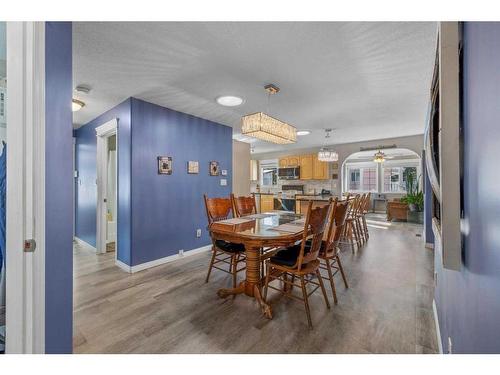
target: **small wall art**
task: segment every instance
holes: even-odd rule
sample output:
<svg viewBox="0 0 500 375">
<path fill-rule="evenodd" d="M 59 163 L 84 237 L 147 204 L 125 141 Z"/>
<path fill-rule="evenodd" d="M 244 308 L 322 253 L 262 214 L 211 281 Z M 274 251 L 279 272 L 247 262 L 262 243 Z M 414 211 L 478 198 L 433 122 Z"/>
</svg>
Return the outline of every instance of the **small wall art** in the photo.
<svg viewBox="0 0 500 375">
<path fill-rule="evenodd" d="M 188 161 L 187 166 L 187 173 L 190 174 L 198 174 L 199 172 L 199 162 L 197 161 Z"/>
<path fill-rule="evenodd" d="M 332 178 L 333 180 L 337 180 L 338 178 L 338 174 L 334 173 L 333 175 L 332 173 Z"/>
<path fill-rule="evenodd" d="M 334 170 L 338 170 L 339 165 L 338 162 L 333 162 L 332 165 L 332 169 Z"/>
<path fill-rule="evenodd" d="M 221 175 L 223 176 L 227 176 L 227 170 L 221 170 Z"/>
<path fill-rule="evenodd" d="M 210 161 L 209 166 L 209 170 L 210 176 L 217 176 L 220 174 L 220 170 L 219 163 L 216 161 Z"/>
<path fill-rule="evenodd" d="M 157 157 L 158 163 L 158 174 L 162 174 L 171 175 L 172 173 L 172 157 L 166 156 L 159 156 Z"/>
</svg>

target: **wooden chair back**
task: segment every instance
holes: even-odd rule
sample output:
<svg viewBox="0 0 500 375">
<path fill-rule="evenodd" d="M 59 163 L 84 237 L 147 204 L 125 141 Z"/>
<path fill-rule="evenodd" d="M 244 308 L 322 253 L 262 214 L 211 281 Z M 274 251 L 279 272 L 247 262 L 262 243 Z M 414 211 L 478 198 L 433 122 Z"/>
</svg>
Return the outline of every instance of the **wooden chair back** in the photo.
<svg viewBox="0 0 500 375">
<path fill-rule="evenodd" d="M 230 198 L 208 198 L 204 193 L 204 198 L 207 216 L 208 222 L 209 225 L 216 221 L 224 220 L 229 218 L 232 212 L 232 203 Z"/>
<path fill-rule="evenodd" d="M 233 212 L 235 217 L 239 217 L 251 215 L 257 213 L 257 208 L 256 204 L 255 195 L 247 196 L 235 197 L 234 194 L 231 194 L 231 198 L 233 206 Z"/>
<path fill-rule="evenodd" d="M 328 232 L 325 245 L 325 253 L 331 253 L 332 251 L 336 253 L 337 249 L 345 223 L 346 218 L 348 213 L 349 201 L 345 200 L 339 201 L 336 197 L 332 204 L 331 202 L 332 206 L 329 217 L 329 221 Z"/>
<path fill-rule="evenodd" d="M 371 193 L 369 192 L 366 197 L 365 202 L 363 209 L 363 213 L 367 213 L 369 211 L 371 203 Z"/>
<path fill-rule="evenodd" d="M 306 264 L 318 258 L 323 238 L 324 230 L 325 232 L 329 212 L 331 208 L 331 204 L 317 207 L 313 209 L 312 206 L 313 202 L 311 201 L 308 206 L 304 229 L 304 235 L 301 244 L 299 256 L 294 267 L 300 271 L 302 265 Z M 306 243 L 308 239 L 311 239 L 311 246 L 308 253 L 305 253 Z"/>
</svg>

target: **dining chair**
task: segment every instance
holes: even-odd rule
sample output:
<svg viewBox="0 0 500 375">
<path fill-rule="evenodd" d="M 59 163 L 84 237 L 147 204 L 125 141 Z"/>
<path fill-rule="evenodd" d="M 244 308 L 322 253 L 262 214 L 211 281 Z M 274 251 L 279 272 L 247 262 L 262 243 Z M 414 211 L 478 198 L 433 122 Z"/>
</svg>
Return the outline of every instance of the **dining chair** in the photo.
<svg viewBox="0 0 500 375">
<path fill-rule="evenodd" d="M 266 265 L 266 275 L 264 287 L 264 300 L 267 301 L 268 288 L 276 290 L 288 297 L 300 300 L 304 302 L 309 328 L 313 328 L 310 311 L 309 302 L 309 297 L 320 287 L 327 307 L 330 308 L 323 281 L 319 269 L 320 262 L 317 258 L 320 251 L 322 240 L 326 225 L 331 204 L 329 204 L 312 209 L 312 200 L 308 206 L 304 228 L 304 233 L 300 243 L 289 247 L 283 248 L 270 258 Z M 286 287 L 281 289 L 269 284 L 275 280 L 280 280 Z M 302 291 L 302 298 L 292 294 L 294 286 L 300 287 Z M 315 285 L 314 289 L 309 293 L 306 287 L 310 284 Z M 300 278 L 300 285 L 295 284 L 295 277 Z M 305 245 L 311 239 L 310 246 Z M 291 281 L 288 280 L 288 276 L 291 276 Z"/>
<path fill-rule="evenodd" d="M 330 212 L 327 233 L 322 242 L 318 258 L 320 261 L 320 270 L 327 270 L 327 276 L 322 276 L 324 280 L 329 280 L 332 292 L 334 302 L 336 305 L 338 301 L 335 287 L 334 276 L 340 271 L 344 284 L 347 289 L 348 285 L 346 277 L 339 255 L 340 248 L 339 248 L 341 236 L 344 228 L 348 210 L 349 203 L 347 199 L 339 201 L 336 197 L 332 203 L 332 207 Z"/>
<path fill-rule="evenodd" d="M 371 204 L 371 194 L 370 192 L 366 194 L 366 195 L 364 203 L 360 213 L 361 215 L 362 226 L 364 238 L 365 238 L 365 242 L 368 241 L 369 237 L 369 233 L 366 219 L 366 215 L 368 214 Z"/>
<path fill-rule="evenodd" d="M 245 249 L 243 245 L 229 242 L 218 239 L 214 239 L 211 234 L 212 242 L 212 254 L 205 282 L 208 283 L 212 269 L 215 268 L 232 275 L 233 288 L 236 287 L 237 273 L 242 271 L 246 268 L 244 267 L 237 268 L 240 263 L 245 261 Z M 232 210 L 232 202 L 230 198 L 209 198 L 204 194 L 204 199 L 208 222 L 208 227 L 215 222 L 227 219 L 231 216 Z M 225 269 L 218 266 L 219 263 L 229 264 L 229 269 Z"/>
<path fill-rule="evenodd" d="M 358 229 L 357 220 L 357 213 L 360 202 L 361 196 L 358 194 L 352 197 L 349 197 L 348 202 L 348 211 L 343 232 L 342 238 L 343 238 L 342 242 L 350 244 L 353 254 L 355 251 L 355 243 L 358 248 L 360 247 L 360 237 Z"/>
<path fill-rule="evenodd" d="M 247 196 L 235 197 L 233 193 L 231 193 L 231 199 L 233 206 L 233 212 L 235 217 L 239 217 L 246 216 L 254 214 L 257 214 L 257 208 L 256 204 L 255 195 Z"/>
</svg>

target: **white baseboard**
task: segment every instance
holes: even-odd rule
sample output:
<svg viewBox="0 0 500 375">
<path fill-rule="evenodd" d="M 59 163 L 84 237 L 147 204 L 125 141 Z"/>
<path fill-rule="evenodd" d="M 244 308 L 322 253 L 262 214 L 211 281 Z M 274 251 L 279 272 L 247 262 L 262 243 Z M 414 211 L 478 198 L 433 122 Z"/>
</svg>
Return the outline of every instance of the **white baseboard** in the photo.
<svg viewBox="0 0 500 375">
<path fill-rule="evenodd" d="M 172 255 L 151 261 L 132 266 L 127 265 L 117 259 L 115 263 L 119 267 L 125 271 L 129 273 L 133 273 L 137 272 L 171 262 L 204 252 L 211 250 L 212 246 L 211 244 L 202 247 L 183 252 L 183 255 L 177 254 Z"/>
<path fill-rule="evenodd" d="M 96 247 L 95 247 L 91 245 L 85 241 L 75 236 L 74 239 L 74 241 L 84 248 L 95 253 L 97 252 Z"/>
<path fill-rule="evenodd" d="M 438 344 L 439 352 L 441 354 L 443 354 L 443 350 L 441 336 L 439 322 L 438 316 L 436 303 L 434 299 L 433 301 L 433 309 L 435 325 L 436 332 Z"/>
<path fill-rule="evenodd" d="M 115 259 L 115 265 L 116 265 L 124 271 L 128 273 L 132 273 L 132 267 L 128 265 L 117 259 Z"/>
<path fill-rule="evenodd" d="M 425 243 L 425 247 L 429 249 L 434 249 L 434 244 L 432 243 Z"/>
</svg>

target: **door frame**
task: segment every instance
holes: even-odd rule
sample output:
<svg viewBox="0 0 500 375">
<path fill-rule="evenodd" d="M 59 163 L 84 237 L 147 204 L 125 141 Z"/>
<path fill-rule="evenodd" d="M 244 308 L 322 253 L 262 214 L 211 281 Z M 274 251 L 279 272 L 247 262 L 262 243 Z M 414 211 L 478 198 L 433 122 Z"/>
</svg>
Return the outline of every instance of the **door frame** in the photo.
<svg viewBox="0 0 500 375">
<path fill-rule="evenodd" d="M 8 260 L 6 264 L 6 353 L 45 353 L 45 347 L 45 22 L 7 22 L 7 93 L 7 139 L 8 143 L 7 164 L 7 172 L 6 255 Z M 32 252 L 24 252 L 25 239 L 35 239 L 37 248 Z"/>
<path fill-rule="evenodd" d="M 107 201 L 108 193 L 107 188 L 108 166 L 108 138 L 114 135 L 116 136 L 116 162 L 118 165 L 118 119 L 114 118 L 95 129 L 97 141 L 97 155 L 96 159 L 97 163 L 97 201 L 96 240 L 96 252 L 102 254 L 106 253 L 107 214 Z M 115 253 L 115 259 L 117 258 L 118 250 L 118 214 L 115 219 L 117 228 L 116 232 Z M 117 212 L 118 208 L 117 196 L 118 194 L 118 168 L 116 168 L 116 194 L 115 199 L 117 203 Z"/>
</svg>

